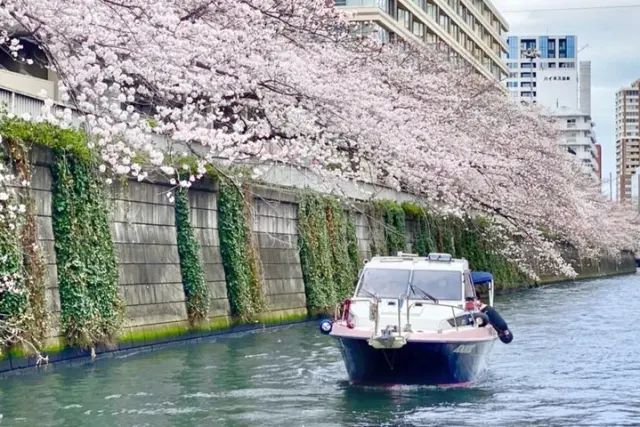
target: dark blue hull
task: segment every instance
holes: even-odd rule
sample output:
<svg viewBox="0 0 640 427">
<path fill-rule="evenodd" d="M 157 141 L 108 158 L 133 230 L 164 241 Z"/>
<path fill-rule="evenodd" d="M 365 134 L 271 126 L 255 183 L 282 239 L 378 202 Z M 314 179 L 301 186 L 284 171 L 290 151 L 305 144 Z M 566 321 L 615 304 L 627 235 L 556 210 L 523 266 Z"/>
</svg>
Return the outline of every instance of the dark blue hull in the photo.
<svg viewBox="0 0 640 427">
<path fill-rule="evenodd" d="M 474 343 L 458 343 L 410 342 L 400 349 L 390 350 L 381 350 L 375 349 L 368 344 L 367 340 L 341 337 L 336 337 L 340 342 L 341 350 L 349 376 L 351 382 L 358 384 L 379 385 L 405 384 L 410 385 L 452 385 L 474 381 L 486 369 L 487 357 L 496 340 L 483 341 Z"/>
</svg>

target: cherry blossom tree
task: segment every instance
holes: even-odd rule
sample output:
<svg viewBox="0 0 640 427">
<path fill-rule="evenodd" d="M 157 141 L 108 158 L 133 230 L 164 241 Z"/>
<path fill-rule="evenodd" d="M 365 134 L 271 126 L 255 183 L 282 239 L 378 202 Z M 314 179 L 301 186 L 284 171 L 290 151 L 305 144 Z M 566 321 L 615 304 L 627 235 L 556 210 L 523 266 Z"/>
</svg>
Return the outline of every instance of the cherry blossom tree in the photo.
<svg viewBox="0 0 640 427">
<path fill-rule="evenodd" d="M 576 273 L 563 256 L 563 248 L 572 247 L 584 257 L 634 248 L 640 236 L 636 216 L 625 206 L 608 203 L 599 193 L 596 183 L 587 178 L 566 152 L 559 150 L 555 124 L 536 110 L 513 104 L 498 86 L 451 59 L 444 50 L 407 43 L 382 46 L 369 38 L 357 36 L 341 12 L 323 0 L 26 0 L 3 0 L 0 15 L 3 47 L 19 60 L 38 60 L 22 56 L 20 35 L 34 39 L 46 58 L 46 64 L 60 75 L 63 100 L 75 108 L 47 117 L 64 125 L 76 117 L 92 137 L 90 144 L 104 163 L 101 170 L 145 179 L 150 170 L 157 167 L 185 188 L 204 173 L 206 164 L 283 162 L 342 178 L 379 182 L 423 197 L 432 209 L 455 214 L 484 215 L 494 219 L 494 232 L 504 240 L 503 252 L 533 276 L 543 267 L 571 275 Z M 198 157 L 197 173 L 189 174 L 176 167 L 184 153 Z"/>
</svg>

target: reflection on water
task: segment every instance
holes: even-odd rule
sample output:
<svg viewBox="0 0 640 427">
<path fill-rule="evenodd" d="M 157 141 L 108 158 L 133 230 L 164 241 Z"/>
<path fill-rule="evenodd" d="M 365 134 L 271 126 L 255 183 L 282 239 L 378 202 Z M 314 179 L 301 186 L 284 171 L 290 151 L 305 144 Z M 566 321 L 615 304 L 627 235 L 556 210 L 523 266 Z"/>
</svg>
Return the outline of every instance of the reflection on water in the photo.
<svg viewBox="0 0 640 427">
<path fill-rule="evenodd" d="M 336 425 L 579 425 L 638 425 L 640 421 L 640 394 L 636 391 L 640 378 L 640 360 L 635 328 L 636 313 L 630 301 L 640 300 L 640 277 L 628 276 L 527 291 L 498 300 L 497 305 L 517 337 L 511 345 L 496 344 L 487 376 L 477 383 L 467 388 L 404 387 L 375 388 L 350 385 L 336 345 L 331 339 L 317 333 L 315 324 L 306 324 L 214 339 L 196 343 L 180 343 L 155 352 L 141 353 L 74 367 L 50 366 L 44 371 L 0 378 L 0 426 L 67 426 L 84 425 L 101 426 L 298 425 L 313 426 Z"/>
</svg>

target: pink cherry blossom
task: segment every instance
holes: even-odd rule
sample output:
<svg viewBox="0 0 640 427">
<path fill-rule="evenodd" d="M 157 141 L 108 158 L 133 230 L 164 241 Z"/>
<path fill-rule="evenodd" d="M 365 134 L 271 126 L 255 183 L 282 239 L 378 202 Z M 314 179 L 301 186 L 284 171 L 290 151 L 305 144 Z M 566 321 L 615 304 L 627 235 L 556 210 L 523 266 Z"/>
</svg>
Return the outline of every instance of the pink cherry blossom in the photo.
<svg viewBox="0 0 640 427">
<path fill-rule="evenodd" d="M 583 173 L 568 154 L 559 149 L 555 124 L 536 110 L 514 105 L 499 87 L 437 49 L 407 44 L 382 46 L 370 39 L 356 37 L 345 17 L 325 0 L 5 0 L 0 10 L 0 23 L 36 40 L 49 59 L 49 66 L 60 75 L 62 98 L 72 104 L 105 166 L 119 173 L 130 173 L 138 179 L 158 167 L 179 185 L 186 186 L 204 174 L 204 164 L 285 162 L 325 176 L 379 183 L 420 196 L 431 209 L 444 213 L 483 215 L 493 220 L 492 237 L 503 243 L 503 252 L 532 276 L 544 270 L 574 275 L 575 271 L 563 256 L 570 247 L 582 257 L 618 254 L 621 249 L 634 249 L 639 237 L 637 217 L 627 206 L 610 203 L 599 194 L 598 183 Z M 198 175 L 180 176 L 180 157 L 186 153 L 200 157 Z M 68 111 L 57 117 L 50 102 L 50 121 L 73 123 L 74 116 Z M 10 36 L 1 40 L 11 52 L 21 52 L 19 39 Z M 148 161 L 129 166 L 134 155 Z"/>
</svg>

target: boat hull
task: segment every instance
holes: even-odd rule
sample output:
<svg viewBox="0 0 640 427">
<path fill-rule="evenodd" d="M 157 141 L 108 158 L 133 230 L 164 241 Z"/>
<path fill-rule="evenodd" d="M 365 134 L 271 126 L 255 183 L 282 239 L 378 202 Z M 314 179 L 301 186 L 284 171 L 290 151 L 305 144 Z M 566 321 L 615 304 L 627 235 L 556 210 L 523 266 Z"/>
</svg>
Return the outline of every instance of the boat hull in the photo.
<svg viewBox="0 0 640 427">
<path fill-rule="evenodd" d="M 486 369 L 488 356 L 496 340 L 486 340 L 475 342 L 409 342 L 401 348 L 380 350 L 370 346 L 365 338 L 336 337 L 339 341 L 342 354 L 351 383 L 371 385 L 393 385 L 397 384 L 416 385 L 457 385 L 472 382 Z"/>
</svg>

